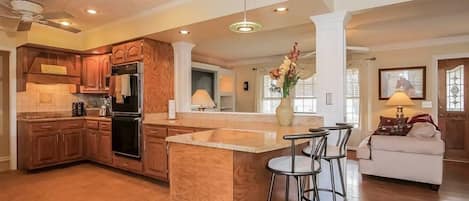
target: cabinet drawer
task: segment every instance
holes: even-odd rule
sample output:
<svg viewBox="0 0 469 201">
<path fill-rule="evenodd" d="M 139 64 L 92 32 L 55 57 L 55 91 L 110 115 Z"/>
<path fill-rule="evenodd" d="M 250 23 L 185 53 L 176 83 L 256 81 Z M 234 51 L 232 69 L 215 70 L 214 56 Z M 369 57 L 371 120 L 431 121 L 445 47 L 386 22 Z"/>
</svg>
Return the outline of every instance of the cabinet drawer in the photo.
<svg viewBox="0 0 469 201">
<path fill-rule="evenodd" d="M 98 130 L 99 128 L 99 122 L 97 121 L 92 120 L 88 120 L 87 119 L 86 124 L 87 129 L 91 129 Z"/>
<path fill-rule="evenodd" d="M 172 136 L 176 135 L 192 133 L 195 132 L 195 129 L 189 128 L 168 128 L 168 136 Z"/>
<path fill-rule="evenodd" d="M 137 160 L 130 159 L 123 157 L 118 156 L 114 156 L 114 165 L 119 168 L 134 172 L 139 173 L 141 173 L 143 170 L 143 166 L 141 161 Z"/>
<path fill-rule="evenodd" d="M 45 132 L 56 131 L 58 130 L 57 123 L 58 122 L 53 121 L 51 122 L 47 122 L 33 123 L 31 126 L 32 133 L 33 132 Z"/>
<path fill-rule="evenodd" d="M 81 120 L 70 120 L 68 121 L 60 121 L 58 122 L 60 129 L 64 130 L 69 129 L 81 129 L 85 126 L 83 126 L 83 121 Z"/>
<path fill-rule="evenodd" d="M 110 122 L 100 121 L 99 124 L 99 130 L 102 131 L 111 131 L 112 129 L 112 123 Z"/>
<path fill-rule="evenodd" d="M 162 138 L 166 138 L 168 135 L 168 133 L 167 128 L 151 126 L 144 126 L 144 131 L 143 129 L 144 135 L 148 135 Z"/>
</svg>

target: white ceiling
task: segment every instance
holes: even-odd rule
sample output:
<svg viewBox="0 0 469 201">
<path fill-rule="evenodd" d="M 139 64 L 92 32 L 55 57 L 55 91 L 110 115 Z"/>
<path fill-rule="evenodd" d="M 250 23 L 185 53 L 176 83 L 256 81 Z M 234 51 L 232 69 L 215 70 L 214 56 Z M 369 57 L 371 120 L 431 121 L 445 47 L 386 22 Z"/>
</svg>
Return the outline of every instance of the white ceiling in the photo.
<svg viewBox="0 0 469 201">
<path fill-rule="evenodd" d="M 271 11 L 275 6 L 255 10 L 248 12 L 248 19 L 259 22 L 265 26 L 262 31 L 251 34 L 238 34 L 228 31 L 228 25 L 241 19 L 241 14 L 233 15 L 150 35 L 150 38 L 168 42 L 174 42 L 183 40 L 197 44 L 193 51 L 196 54 L 231 62 L 240 60 L 284 54 L 289 51 L 292 43 L 296 41 L 300 43 L 300 47 L 303 52 L 315 50 L 315 28 L 309 18 L 310 16 L 328 12 L 327 8 L 321 0 L 295 0 L 285 3 L 289 8 L 289 12 L 285 14 L 279 14 Z M 415 0 L 411 2 L 367 10 L 353 15 L 352 19 L 347 26 L 347 35 L 348 45 L 370 47 L 399 42 L 403 42 L 469 34 L 469 27 L 467 23 L 469 19 L 469 0 Z M 187 29 L 191 31 L 190 35 L 182 36 L 177 33 L 181 29 Z"/>
<path fill-rule="evenodd" d="M 90 29 L 116 20 L 134 15 L 146 10 L 171 2 L 176 0 L 31 0 L 43 4 L 44 12 L 65 11 L 73 15 L 75 17 L 69 20 L 72 24 L 72 26 L 83 30 Z M 94 9 L 99 12 L 95 15 L 91 15 L 86 12 L 87 9 Z M 8 3 L 11 0 L 0 0 L 0 2 Z"/>
</svg>

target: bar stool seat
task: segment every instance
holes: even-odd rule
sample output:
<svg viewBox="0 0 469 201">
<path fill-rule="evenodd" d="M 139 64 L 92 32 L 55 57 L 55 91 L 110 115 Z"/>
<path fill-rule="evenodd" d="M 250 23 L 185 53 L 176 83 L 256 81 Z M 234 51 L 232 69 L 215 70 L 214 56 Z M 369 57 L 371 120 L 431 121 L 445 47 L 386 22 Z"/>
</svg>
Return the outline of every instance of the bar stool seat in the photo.
<svg viewBox="0 0 469 201">
<path fill-rule="evenodd" d="M 290 172 L 295 175 L 301 175 L 301 173 L 307 174 L 311 174 L 312 172 L 316 172 L 320 171 L 320 169 L 321 165 L 319 161 L 315 160 L 314 160 L 310 157 L 297 155 L 296 157 L 295 155 L 295 166 L 294 164 L 295 169 L 292 173 L 291 171 L 292 163 L 292 157 L 290 156 L 284 156 L 271 159 L 268 163 L 268 168 L 272 171 L 281 172 L 285 173 L 286 172 Z M 311 164 L 314 163 L 314 165 Z"/>
</svg>

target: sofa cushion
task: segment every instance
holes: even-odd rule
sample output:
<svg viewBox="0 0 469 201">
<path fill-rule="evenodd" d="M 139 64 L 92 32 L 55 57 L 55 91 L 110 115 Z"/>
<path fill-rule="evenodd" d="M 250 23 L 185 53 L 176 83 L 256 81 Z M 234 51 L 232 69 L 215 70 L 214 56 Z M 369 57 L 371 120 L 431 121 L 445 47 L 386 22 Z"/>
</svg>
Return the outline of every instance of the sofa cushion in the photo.
<svg viewBox="0 0 469 201">
<path fill-rule="evenodd" d="M 444 152 L 444 143 L 439 137 L 425 138 L 420 138 L 409 136 L 390 136 L 374 135 L 371 139 L 371 147 L 372 151 L 377 150 L 389 151 L 411 153 L 421 154 L 436 155 L 442 155 Z"/>
<path fill-rule="evenodd" d="M 420 138 L 429 138 L 434 137 L 437 131 L 434 125 L 430 123 L 426 122 L 417 122 L 415 123 L 414 123 L 411 129 L 408 133 L 408 137 L 409 136 Z"/>
</svg>

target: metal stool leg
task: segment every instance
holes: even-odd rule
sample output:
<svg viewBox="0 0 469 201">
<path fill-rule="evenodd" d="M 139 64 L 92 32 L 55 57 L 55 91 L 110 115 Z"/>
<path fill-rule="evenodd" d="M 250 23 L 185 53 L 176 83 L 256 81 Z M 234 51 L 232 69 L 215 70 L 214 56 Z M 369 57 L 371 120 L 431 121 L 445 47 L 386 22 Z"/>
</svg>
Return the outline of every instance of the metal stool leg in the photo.
<svg viewBox="0 0 469 201">
<path fill-rule="evenodd" d="M 302 192 L 301 179 L 301 177 L 297 176 L 296 178 L 297 182 L 298 194 L 298 201 L 302 201 L 302 194 L 303 196 Z"/>
<path fill-rule="evenodd" d="M 275 180 L 276 174 L 274 173 L 272 173 L 271 181 L 269 191 L 268 197 L 268 201 L 271 201 L 272 200 L 272 196 L 273 190 L 275 184 Z"/>
<path fill-rule="evenodd" d="M 332 191 L 333 201 L 336 201 L 336 197 L 335 182 L 334 175 L 333 162 L 331 159 L 329 162 L 330 169 L 331 185 L 332 185 L 331 187 Z"/>
<path fill-rule="evenodd" d="M 316 175 L 313 176 L 313 180 L 314 196 L 314 200 L 320 201 L 319 190 L 318 191 L 317 179 Z"/>
<path fill-rule="evenodd" d="M 289 199 L 289 186 L 290 176 L 286 176 L 286 186 L 285 197 L 285 201 L 288 201 Z"/>
<path fill-rule="evenodd" d="M 340 177 L 342 188 L 343 197 L 346 198 L 346 191 L 347 191 L 345 183 L 345 179 L 343 173 L 341 162 L 340 160 L 342 159 L 338 158 L 337 160 L 339 171 Z"/>
</svg>

